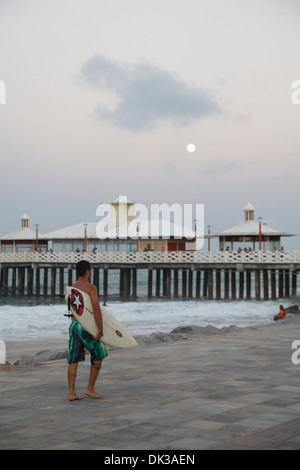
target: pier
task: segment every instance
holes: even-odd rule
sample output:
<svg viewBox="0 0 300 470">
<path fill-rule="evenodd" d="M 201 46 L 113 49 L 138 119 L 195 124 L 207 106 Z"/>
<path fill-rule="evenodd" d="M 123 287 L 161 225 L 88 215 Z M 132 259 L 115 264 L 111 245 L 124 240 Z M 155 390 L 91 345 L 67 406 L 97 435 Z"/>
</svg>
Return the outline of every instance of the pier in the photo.
<svg viewBox="0 0 300 470">
<path fill-rule="evenodd" d="M 2 296 L 63 296 L 67 285 L 74 283 L 76 279 L 76 263 L 82 259 L 90 261 L 93 267 L 92 282 L 96 285 L 101 296 L 105 299 L 109 298 L 109 287 L 112 274 L 118 285 L 118 294 L 120 298 L 134 300 L 138 298 L 139 278 L 143 269 L 143 281 L 146 285 L 146 295 L 150 298 L 224 300 L 273 300 L 297 295 L 297 277 L 300 270 L 300 251 L 259 251 L 250 253 L 221 251 L 217 252 L 181 251 L 179 252 L 106 252 L 94 253 L 54 252 L 0 253 L 0 290 Z"/>
</svg>

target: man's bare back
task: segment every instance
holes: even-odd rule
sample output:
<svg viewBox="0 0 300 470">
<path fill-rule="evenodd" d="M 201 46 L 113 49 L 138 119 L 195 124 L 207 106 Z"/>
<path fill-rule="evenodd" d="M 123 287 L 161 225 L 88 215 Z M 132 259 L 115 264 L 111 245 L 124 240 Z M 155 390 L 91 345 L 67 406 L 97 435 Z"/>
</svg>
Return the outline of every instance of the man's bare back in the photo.
<svg viewBox="0 0 300 470">
<path fill-rule="evenodd" d="M 98 298 L 98 294 L 96 286 L 92 285 L 89 281 L 91 274 L 91 270 L 88 275 L 79 278 L 77 282 L 73 284 L 73 287 L 77 288 L 82 291 L 90 295 L 91 300 L 93 308 L 95 318 L 98 328 L 98 332 L 94 339 L 99 340 L 103 335 L 103 330 L 102 315 L 100 307 Z"/>
</svg>

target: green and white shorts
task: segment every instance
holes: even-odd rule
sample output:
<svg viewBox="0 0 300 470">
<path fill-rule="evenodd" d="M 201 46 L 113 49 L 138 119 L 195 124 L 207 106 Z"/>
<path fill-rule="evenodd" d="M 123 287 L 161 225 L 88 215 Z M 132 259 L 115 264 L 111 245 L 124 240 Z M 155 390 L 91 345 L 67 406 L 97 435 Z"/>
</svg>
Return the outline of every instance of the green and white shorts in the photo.
<svg viewBox="0 0 300 470">
<path fill-rule="evenodd" d="M 69 336 L 68 359 L 68 364 L 71 364 L 86 360 L 85 357 L 84 347 L 90 352 L 91 356 L 91 363 L 105 359 L 108 355 L 105 345 L 101 341 L 97 340 L 89 333 L 76 321 L 72 321 L 69 328 Z"/>
</svg>

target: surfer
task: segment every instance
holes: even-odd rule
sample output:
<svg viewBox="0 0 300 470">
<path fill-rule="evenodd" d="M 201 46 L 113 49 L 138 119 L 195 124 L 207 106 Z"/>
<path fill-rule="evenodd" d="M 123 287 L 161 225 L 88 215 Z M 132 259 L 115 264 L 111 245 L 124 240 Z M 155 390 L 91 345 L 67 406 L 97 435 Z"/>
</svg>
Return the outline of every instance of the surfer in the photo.
<svg viewBox="0 0 300 470">
<path fill-rule="evenodd" d="M 101 398 L 103 397 L 95 391 L 94 387 L 101 368 L 102 362 L 107 356 L 107 351 L 105 345 L 99 340 L 103 335 L 102 313 L 99 304 L 97 287 L 90 283 L 92 267 L 88 261 L 82 260 L 77 263 L 76 267 L 77 277 L 77 281 L 73 286 L 90 295 L 96 322 L 98 327 L 98 331 L 95 337 L 91 335 L 76 321 L 74 317 L 70 317 L 72 321 L 69 328 L 68 370 L 69 397 L 69 401 L 79 400 L 85 398 L 76 394 L 75 387 L 77 372 L 78 362 L 85 360 L 84 347 L 91 353 L 91 365 L 89 381 L 85 393 L 88 397 Z"/>
</svg>

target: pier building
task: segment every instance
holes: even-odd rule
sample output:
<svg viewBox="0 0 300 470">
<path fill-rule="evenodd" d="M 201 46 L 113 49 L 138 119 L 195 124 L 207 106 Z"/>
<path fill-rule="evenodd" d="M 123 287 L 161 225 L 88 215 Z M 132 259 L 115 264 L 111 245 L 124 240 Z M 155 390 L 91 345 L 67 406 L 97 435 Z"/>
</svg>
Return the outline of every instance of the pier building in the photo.
<svg viewBox="0 0 300 470">
<path fill-rule="evenodd" d="M 219 247 L 220 251 L 224 250 L 228 250 L 232 251 L 237 250 L 244 250 L 251 251 L 260 250 L 267 251 L 278 250 L 282 248 L 282 238 L 285 237 L 295 236 L 292 234 L 278 231 L 266 225 L 261 217 L 255 219 L 255 209 L 249 202 L 244 208 L 244 222 L 211 236 L 219 238 Z"/>
<path fill-rule="evenodd" d="M 103 204 L 103 209 L 106 209 L 107 214 L 102 221 L 98 221 L 84 222 L 57 230 L 46 234 L 41 237 L 54 252 L 127 252 L 164 251 L 187 251 L 195 249 L 195 232 L 190 228 L 183 228 L 182 225 L 176 224 L 170 220 L 157 219 L 153 220 L 144 219 L 139 220 L 134 218 L 134 210 L 135 203 L 128 201 L 127 196 L 119 196 L 119 198 L 108 204 Z"/>
<path fill-rule="evenodd" d="M 7 253 L 17 253 L 37 251 L 46 251 L 48 244 L 46 240 L 39 236 L 38 229 L 38 225 L 36 225 L 35 230 L 30 229 L 29 224 L 29 217 L 25 212 L 21 218 L 21 228 L 15 231 L 4 236 L 0 237 L 0 252 Z"/>
<path fill-rule="evenodd" d="M 300 268 L 300 251 L 280 251 L 283 237 L 292 235 L 277 231 L 255 221 L 253 206 L 248 204 L 244 209 L 245 219 L 242 224 L 210 236 L 218 236 L 220 241 L 220 251 L 195 251 L 195 232 L 191 231 L 186 238 L 177 238 L 175 223 L 171 232 L 164 233 L 161 225 L 157 225 L 157 231 L 149 231 L 149 224 L 141 221 L 136 224 L 129 209 L 133 204 L 120 199 L 114 202 L 118 221 L 108 218 L 102 226 L 103 239 L 99 239 L 99 231 L 98 222 L 82 223 L 40 236 L 37 242 L 34 238 L 34 231 L 29 232 L 28 217 L 22 217 L 21 237 L 18 231 L 1 239 L 0 265 L 0 295 L 55 296 L 64 294 L 66 285 L 71 285 L 75 280 L 76 263 L 84 258 L 93 264 L 93 275 L 92 282 L 98 287 L 101 297 L 108 298 L 111 279 L 117 282 L 119 296 L 123 299 L 136 299 L 139 295 L 139 279 L 143 276 L 148 298 L 228 300 L 263 300 L 288 298 L 297 294 L 297 285 Z M 131 222 L 132 234 L 128 237 L 128 228 Z M 47 245 L 49 250 L 35 249 Z M 7 249 L 7 240 L 11 243 L 11 248 Z M 27 232 L 28 238 L 24 237 Z"/>
</svg>

